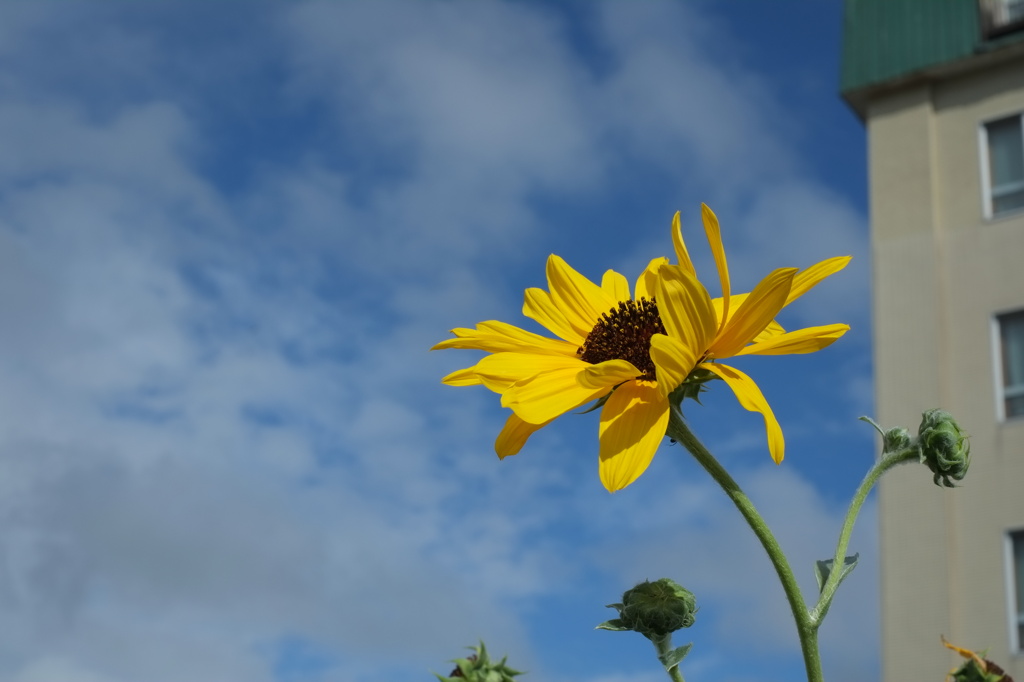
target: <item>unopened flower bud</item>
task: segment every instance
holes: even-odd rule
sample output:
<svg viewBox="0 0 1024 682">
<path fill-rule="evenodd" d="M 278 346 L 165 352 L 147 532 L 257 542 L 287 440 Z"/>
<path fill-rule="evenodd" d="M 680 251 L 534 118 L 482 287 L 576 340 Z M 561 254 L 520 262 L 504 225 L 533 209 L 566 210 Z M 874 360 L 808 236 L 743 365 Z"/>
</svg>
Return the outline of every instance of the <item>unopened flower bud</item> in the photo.
<svg viewBox="0 0 1024 682">
<path fill-rule="evenodd" d="M 947 678 L 947 682 L 1013 682 L 1012 678 L 999 666 L 985 657 L 986 652 L 977 653 L 968 649 L 955 646 L 947 641 L 942 636 L 941 640 L 944 646 L 956 652 L 966 659 L 962 665 L 950 672 Z"/>
<path fill-rule="evenodd" d="M 887 430 L 883 435 L 883 452 L 890 453 L 902 451 L 911 446 L 911 437 L 909 431 L 901 426 Z"/>
<path fill-rule="evenodd" d="M 663 578 L 653 582 L 645 581 L 624 593 L 622 603 L 608 605 L 619 611 L 620 617 L 602 624 L 599 628 L 614 630 L 633 630 L 654 641 L 665 637 L 677 630 L 693 625 L 697 608 L 693 594 L 670 579 Z"/>
<path fill-rule="evenodd" d="M 970 462 L 970 448 L 967 436 L 949 413 L 938 409 L 933 409 L 924 413 L 919 430 L 920 459 L 933 471 L 935 484 L 954 487 L 950 479 L 958 481 L 963 479 L 967 472 Z"/>
<path fill-rule="evenodd" d="M 469 647 L 475 652 L 465 658 L 452 660 L 457 665 L 447 678 L 434 673 L 440 682 L 456 682 L 456 680 L 468 682 L 515 682 L 514 677 L 523 674 L 521 671 L 514 670 L 506 665 L 507 656 L 497 663 L 491 660 L 482 641 L 478 647 Z"/>
</svg>

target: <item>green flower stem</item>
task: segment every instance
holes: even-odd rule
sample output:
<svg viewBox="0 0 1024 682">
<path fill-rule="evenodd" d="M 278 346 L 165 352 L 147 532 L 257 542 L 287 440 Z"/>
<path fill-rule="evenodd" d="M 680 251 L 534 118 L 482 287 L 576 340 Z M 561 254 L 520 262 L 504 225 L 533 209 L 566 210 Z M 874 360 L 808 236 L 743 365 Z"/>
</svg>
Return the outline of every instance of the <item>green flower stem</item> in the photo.
<svg viewBox="0 0 1024 682">
<path fill-rule="evenodd" d="M 819 626 L 827 613 L 842 576 L 841 568 L 844 563 L 852 531 L 861 508 L 871 490 L 882 474 L 897 465 L 905 462 L 917 460 L 919 456 L 918 447 L 911 447 L 894 453 L 884 454 L 869 471 L 856 491 L 848 510 L 839 537 L 831 571 L 822 587 L 818 602 L 810 612 L 809 619 L 815 628 Z"/>
<path fill-rule="evenodd" d="M 780 546 L 767 525 L 750 500 L 735 481 L 689 429 L 677 407 L 672 405 L 667 435 L 684 446 L 723 489 L 733 502 L 764 547 L 775 569 L 791 607 L 801 645 L 808 682 L 823 682 L 817 638 L 817 624 L 812 622 L 793 572 Z"/>
<path fill-rule="evenodd" d="M 672 639 L 671 634 L 667 634 L 662 637 L 656 637 L 651 639 L 657 652 L 659 659 L 668 654 L 672 648 Z M 667 671 L 670 678 L 674 682 L 685 682 L 684 678 L 681 672 L 679 664 Z"/>
</svg>

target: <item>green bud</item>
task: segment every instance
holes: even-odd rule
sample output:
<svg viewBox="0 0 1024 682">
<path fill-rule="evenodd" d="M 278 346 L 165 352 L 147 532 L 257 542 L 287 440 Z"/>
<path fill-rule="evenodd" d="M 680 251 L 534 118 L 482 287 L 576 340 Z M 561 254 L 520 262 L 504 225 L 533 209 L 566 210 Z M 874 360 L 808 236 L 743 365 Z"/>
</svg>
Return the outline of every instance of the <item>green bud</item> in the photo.
<svg viewBox="0 0 1024 682">
<path fill-rule="evenodd" d="M 948 682 L 1013 682 L 1001 667 L 985 657 L 988 652 L 984 651 L 979 653 L 950 644 L 943 636 L 942 641 L 944 646 L 956 652 L 967 660 L 958 668 L 953 670 L 947 677 Z"/>
<path fill-rule="evenodd" d="M 950 414 L 942 410 L 933 409 L 924 413 L 919 430 L 918 444 L 921 462 L 927 465 L 934 474 L 934 484 L 949 487 L 955 487 L 950 479 L 961 481 L 966 474 L 970 463 L 970 450 L 968 438 Z"/>
<path fill-rule="evenodd" d="M 465 658 L 455 659 L 451 662 L 456 663 L 456 668 L 450 673 L 449 678 L 434 674 L 442 682 L 514 682 L 513 678 L 524 673 L 510 668 L 506 664 L 507 657 L 502 658 L 500 662 L 494 664 L 490 659 L 483 642 L 481 640 L 479 647 L 469 647 L 474 653 Z"/>
<path fill-rule="evenodd" d="M 895 427 L 883 433 L 883 452 L 888 453 L 899 452 L 911 447 L 912 442 L 910 434 L 906 428 L 900 427 Z"/>
<path fill-rule="evenodd" d="M 654 641 L 662 640 L 676 630 L 689 627 L 695 622 L 696 605 L 694 595 L 670 579 L 663 578 L 653 582 L 644 581 L 624 593 L 622 603 L 607 605 L 618 610 L 620 617 L 603 623 L 597 628 L 612 630 L 630 630 L 635 631 Z"/>
<path fill-rule="evenodd" d="M 985 658 L 980 665 L 973 660 L 968 660 L 957 669 L 950 674 L 948 679 L 954 682 L 1013 682 L 999 666 Z"/>
</svg>

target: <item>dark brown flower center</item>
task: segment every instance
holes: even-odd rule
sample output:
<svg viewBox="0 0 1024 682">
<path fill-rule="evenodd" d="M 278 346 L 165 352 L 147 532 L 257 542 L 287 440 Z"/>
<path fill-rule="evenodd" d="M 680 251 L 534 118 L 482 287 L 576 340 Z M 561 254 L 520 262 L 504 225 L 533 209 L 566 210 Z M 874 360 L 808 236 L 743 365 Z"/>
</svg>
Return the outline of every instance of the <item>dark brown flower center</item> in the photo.
<svg viewBox="0 0 1024 682">
<path fill-rule="evenodd" d="M 580 359 L 592 364 L 614 359 L 623 359 L 629 361 L 642 372 L 641 379 L 655 380 L 655 366 L 650 357 L 650 341 L 653 334 L 658 333 L 666 334 L 666 330 L 661 320 L 656 302 L 652 299 L 621 301 L 616 308 L 602 315 L 577 352 Z"/>
</svg>

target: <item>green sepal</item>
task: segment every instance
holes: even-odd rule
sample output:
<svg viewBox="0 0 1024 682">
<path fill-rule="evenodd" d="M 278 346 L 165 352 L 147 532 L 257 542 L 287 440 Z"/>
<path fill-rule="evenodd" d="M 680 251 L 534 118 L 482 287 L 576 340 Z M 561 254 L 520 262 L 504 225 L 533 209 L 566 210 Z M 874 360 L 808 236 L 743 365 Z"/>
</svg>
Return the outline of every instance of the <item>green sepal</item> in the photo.
<svg viewBox="0 0 1024 682">
<path fill-rule="evenodd" d="M 671 672 L 673 668 L 677 667 L 689 652 L 692 647 L 692 643 L 678 647 L 664 654 L 658 656 L 659 660 L 663 665 L 667 672 Z"/>
<path fill-rule="evenodd" d="M 977 655 L 983 659 L 988 666 L 996 667 L 996 670 L 990 671 L 984 671 L 980 668 L 975 660 L 971 659 L 967 660 L 960 667 L 949 674 L 948 678 L 953 682 L 1002 682 L 1007 679 L 1005 671 L 993 664 L 985 658 L 985 652 L 981 652 Z"/>
<path fill-rule="evenodd" d="M 626 631 L 630 630 L 621 619 L 611 619 L 598 625 L 595 629 L 602 629 L 612 631 Z"/>
<path fill-rule="evenodd" d="M 612 392 L 609 392 L 599 398 L 592 404 L 586 409 L 582 411 L 576 414 L 586 414 L 596 410 L 604 406 L 607 401 L 611 395 Z"/>
<path fill-rule="evenodd" d="M 699 368 L 691 373 L 682 383 L 671 392 L 669 398 L 672 403 L 681 406 L 683 400 L 689 398 L 694 400 L 700 405 L 699 395 L 707 389 L 705 384 L 709 381 L 720 379 L 717 375 L 710 371 L 702 368 Z"/>
<path fill-rule="evenodd" d="M 456 682 L 460 680 L 464 682 L 514 682 L 514 677 L 525 673 L 512 669 L 506 665 L 507 656 L 502 658 L 500 662 L 494 663 L 490 660 L 484 644 L 481 640 L 479 647 L 468 647 L 475 653 L 467 658 L 453 659 L 457 669 L 451 673 L 455 676 L 447 677 L 434 673 L 440 682 Z"/>
<path fill-rule="evenodd" d="M 818 560 L 815 565 L 815 575 L 820 593 L 833 569 L 834 559 Z M 859 553 L 845 557 L 837 583 L 837 587 L 856 566 L 859 559 Z"/>
</svg>

